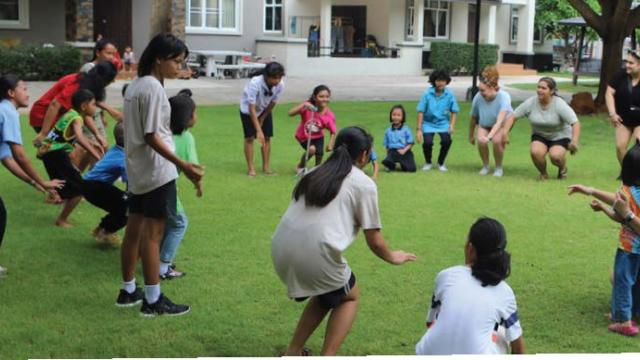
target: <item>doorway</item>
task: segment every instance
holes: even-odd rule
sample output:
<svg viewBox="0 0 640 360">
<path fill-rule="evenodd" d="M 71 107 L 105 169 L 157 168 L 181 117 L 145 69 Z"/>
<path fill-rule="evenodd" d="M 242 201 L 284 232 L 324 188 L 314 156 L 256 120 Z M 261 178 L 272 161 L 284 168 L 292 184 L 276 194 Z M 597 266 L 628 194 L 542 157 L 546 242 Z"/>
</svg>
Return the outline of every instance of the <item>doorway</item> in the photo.
<svg viewBox="0 0 640 360">
<path fill-rule="evenodd" d="M 475 41 L 475 37 L 476 17 L 476 5 L 474 4 L 469 4 L 468 19 L 468 31 L 467 42 L 472 43 L 476 42 Z"/>
<path fill-rule="evenodd" d="M 360 56 L 361 52 L 365 47 L 366 35 L 366 21 L 367 15 L 366 6 L 332 6 L 331 52 L 332 56 Z"/>
<path fill-rule="evenodd" d="M 132 46 L 132 32 L 131 28 L 132 20 L 132 0 L 94 0 L 94 39 L 95 41 L 99 33 L 104 38 L 114 43 L 122 56 L 125 46 Z"/>
</svg>

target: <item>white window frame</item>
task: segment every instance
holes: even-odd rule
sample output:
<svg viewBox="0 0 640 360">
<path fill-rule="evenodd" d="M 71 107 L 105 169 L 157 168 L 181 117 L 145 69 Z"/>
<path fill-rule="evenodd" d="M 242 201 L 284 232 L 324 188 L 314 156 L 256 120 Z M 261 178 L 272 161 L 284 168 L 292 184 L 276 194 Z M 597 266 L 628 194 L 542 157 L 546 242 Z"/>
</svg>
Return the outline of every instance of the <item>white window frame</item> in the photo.
<svg viewBox="0 0 640 360">
<path fill-rule="evenodd" d="M 284 0 L 282 0 L 280 4 L 276 4 L 276 0 L 272 0 L 272 4 L 267 4 L 267 0 L 263 0 L 263 32 L 271 34 L 282 34 L 284 27 Z M 274 30 L 267 30 L 267 20 L 266 16 L 267 12 L 267 8 L 273 8 L 274 17 L 272 18 L 273 24 L 271 24 L 275 26 L 275 10 L 280 7 L 280 12 L 281 16 L 280 23 L 281 28 Z"/>
<path fill-rule="evenodd" d="M 514 36 L 514 28 L 513 26 L 515 17 L 518 21 L 518 27 L 519 25 L 519 17 L 518 12 L 519 8 L 512 5 L 510 9 L 510 13 L 509 32 L 509 43 L 512 44 L 517 44 L 518 41 L 517 36 L 517 25 L 516 28 L 515 39 Z"/>
<path fill-rule="evenodd" d="M 18 4 L 19 8 L 19 20 L 0 20 L 0 29 L 30 29 L 29 16 L 29 0 L 19 0 Z"/>
<path fill-rule="evenodd" d="M 191 0 L 186 0 L 185 9 L 185 32 L 188 34 L 210 34 L 233 35 L 242 35 L 241 26 L 241 22 L 242 18 L 241 14 L 242 8 L 242 0 L 234 0 L 235 8 L 235 27 L 231 28 L 213 27 L 205 26 L 206 10 L 206 2 L 211 1 L 218 1 L 218 9 L 221 9 L 222 0 L 203 0 L 203 8 L 201 14 L 201 22 L 203 25 L 198 27 L 190 26 L 191 6 Z M 222 25 L 222 11 L 219 11 L 218 16 L 218 23 Z"/>
<path fill-rule="evenodd" d="M 423 29 L 421 29 L 424 40 L 448 40 L 450 37 L 451 13 L 451 2 L 448 0 L 431 0 L 437 3 L 437 7 L 428 7 L 429 0 L 424 0 L 424 4 L 423 15 L 427 10 L 446 11 L 446 15 L 445 17 L 446 21 L 445 32 L 446 32 L 444 36 L 438 36 L 437 31 L 439 23 L 436 26 L 436 36 L 434 37 L 424 36 L 424 26 L 426 26 L 426 21 L 423 21 Z M 440 7 L 441 3 L 446 3 L 447 5 L 446 9 Z"/>
<path fill-rule="evenodd" d="M 406 0 L 405 23 L 405 40 L 415 40 L 415 19 L 416 5 L 415 0 Z"/>
</svg>

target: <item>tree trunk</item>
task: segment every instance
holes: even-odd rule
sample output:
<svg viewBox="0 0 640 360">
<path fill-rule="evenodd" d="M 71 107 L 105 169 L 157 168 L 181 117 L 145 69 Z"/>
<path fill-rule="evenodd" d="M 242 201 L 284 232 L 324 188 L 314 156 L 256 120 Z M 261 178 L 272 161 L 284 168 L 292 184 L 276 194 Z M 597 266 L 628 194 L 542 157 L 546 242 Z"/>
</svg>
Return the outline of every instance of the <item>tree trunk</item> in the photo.
<svg viewBox="0 0 640 360">
<path fill-rule="evenodd" d="M 600 82 L 597 95 L 595 100 L 596 104 L 601 105 L 605 103 L 605 95 L 608 84 L 615 74 L 621 68 L 623 44 L 625 37 L 623 33 L 619 31 L 611 31 L 602 38 L 603 44 L 603 49 L 600 76 Z"/>
</svg>

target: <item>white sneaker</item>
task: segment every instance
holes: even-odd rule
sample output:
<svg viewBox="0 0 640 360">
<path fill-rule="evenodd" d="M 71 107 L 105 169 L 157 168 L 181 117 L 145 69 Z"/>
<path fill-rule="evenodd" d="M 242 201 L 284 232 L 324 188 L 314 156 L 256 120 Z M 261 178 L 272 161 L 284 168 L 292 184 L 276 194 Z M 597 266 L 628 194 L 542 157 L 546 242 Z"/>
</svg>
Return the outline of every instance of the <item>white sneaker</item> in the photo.
<svg viewBox="0 0 640 360">
<path fill-rule="evenodd" d="M 432 168 L 432 164 L 430 163 L 425 164 L 422 168 L 422 171 L 430 171 Z"/>
<path fill-rule="evenodd" d="M 438 167 L 439 171 L 443 172 L 447 172 L 448 170 L 446 166 L 444 165 L 438 165 Z"/>
<path fill-rule="evenodd" d="M 490 170 L 489 166 L 483 166 L 481 170 L 479 171 L 479 175 L 484 176 L 488 174 Z"/>
<path fill-rule="evenodd" d="M 501 167 L 496 167 L 493 174 L 494 177 L 502 177 L 503 175 L 503 168 Z"/>
<path fill-rule="evenodd" d="M 7 268 L 0 266 L 0 277 L 3 276 L 5 276 L 7 273 Z"/>
</svg>

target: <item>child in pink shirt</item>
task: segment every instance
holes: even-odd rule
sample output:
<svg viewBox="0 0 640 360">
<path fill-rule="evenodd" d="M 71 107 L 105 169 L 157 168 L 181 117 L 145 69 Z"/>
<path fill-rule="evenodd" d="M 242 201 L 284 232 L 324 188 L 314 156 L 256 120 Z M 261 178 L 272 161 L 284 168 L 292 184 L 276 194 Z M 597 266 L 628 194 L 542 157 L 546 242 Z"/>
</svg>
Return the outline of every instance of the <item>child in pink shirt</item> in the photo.
<svg viewBox="0 0 640 360">
<path fill-rule="evenodd" d="M 324 135 L 323 130 L 328 129 L 331 135 L 329 142 L 326 147 L 326 152 L 332 152 L 336 133 L 335 116 L 328 106 L 330 101 L 331 91 L 326 85 L 320 85 L 314 88 L 312 96 L 306 101 L 292 108 L 288 111 L 289 116 L 293 116 L 300 115 L 301 120 L 296 130 L 295 137 L 305 151 L 296 167 L 296 172 L 300 171 L 306 166 L 306 162 L 314 155 L 316 167 L 322 162 L 324 143 Z"/>
</svg>

